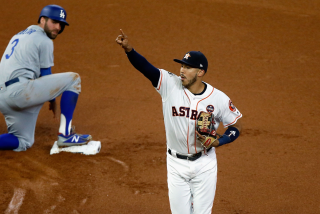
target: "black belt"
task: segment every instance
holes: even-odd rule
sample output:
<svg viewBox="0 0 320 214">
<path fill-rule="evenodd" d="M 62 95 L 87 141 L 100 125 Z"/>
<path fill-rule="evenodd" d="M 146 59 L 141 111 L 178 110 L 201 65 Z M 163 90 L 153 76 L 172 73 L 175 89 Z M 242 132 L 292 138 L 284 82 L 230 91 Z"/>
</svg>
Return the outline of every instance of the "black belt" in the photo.
<svg viewBox="0 0 320 214">
<path fill-rule="evenodd" d="M 17 82 L 19 82 L 19 78 L 18 77 L 13 79 L 12 79 L 6 82 L 5 81 L 5 86 L 8 87 L 8 86 Z"/>
<path fill-rule="evenodd" d="M 176 156 L 177 158 L 182 159 L 186 159 L 191 161 L 195 161 L 196 160 L 202 156 L 202 152 L 200 152 L 195 154 L 191 156 L 189 156 L 181 155 L 177 153 Z M 168 149 L 168 153 L 171 155 L 172 155 L 171 150 L 172 149 Z M 211 147 L 206 151 L 208 152 L 213 148 Z"/>
</svg>

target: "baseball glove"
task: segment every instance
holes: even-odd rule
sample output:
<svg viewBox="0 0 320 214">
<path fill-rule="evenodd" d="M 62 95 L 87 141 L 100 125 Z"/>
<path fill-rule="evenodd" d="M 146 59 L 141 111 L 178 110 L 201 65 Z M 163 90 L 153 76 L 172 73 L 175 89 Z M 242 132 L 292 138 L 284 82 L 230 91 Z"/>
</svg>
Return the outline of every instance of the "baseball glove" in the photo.
<svg viewBox="0 0 320 214">
<path fill-rule="evenodd" d="M 205 112 L 201 111 L 203 112 L 200 112 L 199 116 L 196 122 L 196 129 L 199 134 L 205 137 L 205 140 L 201 142 L 203 147 L 204 147 L 207 149 L 208 149 L 213 146 L 214 146 L 214 143 L 217 139 L 217 135 L 216 131 L 214 127 L 215 122 L 214 121 L 214 115 L 211 113 Z"/>
</svg>

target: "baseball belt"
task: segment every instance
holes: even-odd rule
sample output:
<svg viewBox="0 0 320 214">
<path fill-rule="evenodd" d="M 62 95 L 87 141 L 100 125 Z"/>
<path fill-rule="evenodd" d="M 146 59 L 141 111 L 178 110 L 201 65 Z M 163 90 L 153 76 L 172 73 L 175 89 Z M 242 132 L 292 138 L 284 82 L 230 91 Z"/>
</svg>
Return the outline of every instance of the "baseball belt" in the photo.
<svg viewBox="0 0 320 214">
<path fill-rule="evenodd" d="M 192 156 L 187 156 L 176 153 L 176 157 L 180 159 L 184 159 L 192 161 L 194 161 L 201 157 L 202 156 L 202 152 L 198 152 L 200 153 L 193 154 Z M 168 152 L 171 156 L 172 154 L 171 149 L 168 149 Z M 206 151 L 208 152 L 213 148 L 211 147 Z"/>
<path fill-rule="evenodd" d="M 13 79 L 12 79 L 6 82 L 5 81 L 5 86 L 8 87 L 8 86 L 17 82 L 19 82 L 19 78 L 18 77 Z"/>
</svg>

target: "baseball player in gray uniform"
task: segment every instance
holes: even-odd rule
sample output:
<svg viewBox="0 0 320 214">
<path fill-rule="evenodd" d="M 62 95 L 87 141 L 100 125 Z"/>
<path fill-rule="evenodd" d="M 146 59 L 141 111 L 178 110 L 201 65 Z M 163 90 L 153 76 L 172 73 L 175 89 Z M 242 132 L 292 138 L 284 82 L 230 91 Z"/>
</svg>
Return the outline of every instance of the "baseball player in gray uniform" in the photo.
<svg viewBox="0 0 320 214">
<path fill-rule="evenodd" d="M 159 69 L 150 64 L 145 58 L 135 51 L 128 42 L 128 38 L 121 29 L 121 34 L 116 38 L 116 42 L 124 49 L 131 64 L 145 76 L 149 79 L 162 98 L 163 111 L 166 134 L 167 146 L 167 178 L 169 193 L 169 197 L 171 212 L 175 214 L 187 214 L 191 213 L 204 214 L 211 213 L 215 194 L 217 178 L 217 162 L 216 158 L 215 147 L 230 143 L 237 139 L 240 134 L 242 127 L 239 118 L 243 117 L 238 109 L 233 105 L 229 97 L 221 91 L 213 87 L 202 80 L 207 72 L 208 64 L 207 60 L 203 53 L 196 51 L 187 52 L 181 60 L 175 59 L 173 60 L 181 64 L 180 72 L 179 76 L 162 69 Z M 201 112 L 205 112 L 213 115 L 214 131 L 218 129 L 219 124 L 222 123 L 226 129 L 225 133 L 218 139 L 211 142 L 210 147 L 204 147 L 204 142 L 210 142 L 210 138 L 202 135 L 196 130 L 196 122 Z"/>
<path fill-rule="evenodd" d="M 4 115 L 7 126 L 8 133 L 0 135 L 0 150 L 4 150 L 25 151 L 33 145 L 36 122 L 40 110 L 45 102 L 50 101 L 49 110 L 52 110 L 54 117 L 57 117 L 57 106 L 55 98 L 62 94 L 60 105 L 61 111 L 59 133 L 57 137 L 57 144 L 60 146 L 66 146 L 81 145 L 85 144 L 91 139 L 91 135 L 83 135 L 75 133 L 71 125 L 73 114 L 81 88 L 81 82 L 79 74 L 70 72 L 55 74 L 51 74 L 51 67 L 54 65 L 53 60 L 53 41 L 59 34 L 63 32 L 65 25 L 69 25 L 66 20 L 67 14 L 63 7 L 56 5 L 46 5 L 41 12 L 38 21 L 38 25 L 32 25 L 12 37 L 2 57 L 0 64 L 0 111 Z"/>
</svg>

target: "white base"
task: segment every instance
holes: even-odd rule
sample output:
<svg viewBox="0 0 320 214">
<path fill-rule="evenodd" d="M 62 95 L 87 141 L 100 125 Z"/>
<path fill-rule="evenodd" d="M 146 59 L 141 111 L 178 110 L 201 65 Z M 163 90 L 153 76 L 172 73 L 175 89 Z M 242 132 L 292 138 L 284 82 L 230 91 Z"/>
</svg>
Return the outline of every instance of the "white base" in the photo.
<svg viewBox="0 0 320 214">
<path fill-rule="evenodd" d="M 89 144 L 79 146 L 61 147 L 63 148 L 58 147 L 57 142 L 56 140 L 53 146 L 50 151 L 50 155 L 55 154 L 57 154 L 63 151 L 64 152 L 79 153 L 87 155 L 94 155 L 100 152 L 101 146 L 101 142 L 99 141 L 91 141 L 87 143 Z"/>
</svg>

